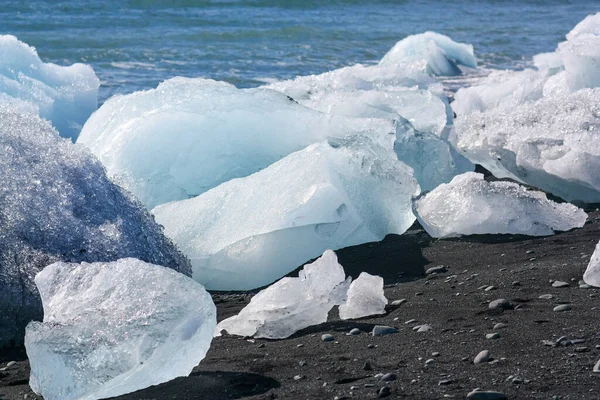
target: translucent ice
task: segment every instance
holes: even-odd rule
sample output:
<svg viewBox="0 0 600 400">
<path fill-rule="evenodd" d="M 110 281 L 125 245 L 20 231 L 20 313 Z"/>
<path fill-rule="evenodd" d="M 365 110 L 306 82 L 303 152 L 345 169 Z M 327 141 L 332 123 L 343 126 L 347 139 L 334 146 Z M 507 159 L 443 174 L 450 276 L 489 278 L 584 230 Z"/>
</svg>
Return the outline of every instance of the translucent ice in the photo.
<svg viewBox="0 0 600 400">
<path fill-rule="evenodd" d="M 172 268 L 191 275 L 190 263 L 163 234 L 161 228 L 139 202 L 108 179 L 102 166 L 85 148 L 60 137 L 48 122 L 32 114 L 23 114 L 0 104 L 0 288 L 0 346 L 11 342 L 22 344 L 25 326 L 31 319 L 42 319 L 42 304 L 32 279 L 44 266 L 56 261 L 110 261 L 125 257 L 134 257 Z"/>
<path fill-rule="evenodd" d="M 482 165 L 498 177 L 509 177 L 532 185 L 570 201 L 578 200 L 589 203 L 600 202 L 600 177 L 597 173 L 600 169 L 600 88 L 580 90 L 574 93 L 558 94 L 522 104 L 517 107 L 507 103 L 485 112 L 477 112 L 458 118 L 455 124 L 457 135 L 457 148 L 472 161 Z"/>
<path fill-rule="evenodd" d="M 395 159 L 394 155 L 361 136 L 329 143 L 318 143 L 288 156 L 256 174 L 227 182 L 195 198 L 161 205 L 152 210 L 158 220 L 165 228 L 165 233 L 172 238 L 192 261 L 193 277 L 209 289 L 228 290 L 250 289 L 269 284 L 329 248 L 336 249 L 367 242 L 380 240 L 390 233 L 400 234 L 407 230 L 415 220 L 411 210 L 411 198 L 419 192 L 418 185 L 412 176 L 412 170 Z"/>
<path fill-rule="evenodd" d="M 600 87 L 600 35 L 589 34 L 584 34 L 578 35 L 567 41 L 558 45 L 558 52 L 563 60 L 568 86 L 573 91 L 585 88 L 591 88 Z"/>
<path fill-rule="evenodd" d="M 462 74 L 460 66 L 464 66 L 472 68 L 476 68 L 477 64 L 471 45 L 455 42 L 447 36 L 433 32 L 427 32 L 409 36 L 400 41 L 384 56 L 380 62 L 381 65 L 390 64 L 407 64 L 424 61 L 427 73 L 439 76 L 453 76 Z"/>
<path fill-rule="evenodd" d="M 383 284 L 384 285 L 383 277 L 375 276 L 362 272 L 357 279 L 353 281 L 350 285 L 347 296 L 347 300 L 339 307 L 339 314 L 341 319 L 353 319 L 385 313 L 385 307 L 388 301 L 384 294 Z"/>
<path fill-rule="evenodd" d="M 455 177 L 450 183 L 442 185 L 414 201 L 414 209 L 418 219 L 426 231 L 433 237 L 447 237 L 476 234 L 520 234 L 537 236 L 550 235 L 557 231 L 564 231 L 583 226 L 587 218 L 587 214 L 576 206 L 567 203 L 559 204 L 547 199 L 545 193 L 527 190 L 518 184 L 510 182 L 486 182 L 481 174 L 470 172 Z"/>
<path fill-rule="evenodd" d="M 163 203 L 193 197 L 231 179 L 250 175 L 289 154 L 328 137 L 341 137 L 353 133 L 363 133 L 391 149 L 394 129 L 392 122 L 380 119 L 359 119 L 328 115 L 306 108 L 290 98 L 275 91 L 262 88 L 240 90 L 227 83 L 201 79 L 174 78 L 160 84 L 156 89 L 111 98 L 88 120 L 77 142 L 86 144 L 105 165 L 110 175 L 115 176 L 145 204 L 150 208 Z"/>
<path fill-rule="evenodd" d="M 254 296 L 246 307 L 237 315 L 222 321 L 217 325 L 217 334 L 223 330 L 234 335 L 273 339 L 283 339 L 304 328 L 326 322 L 328 314 L 333 306 L 341 304 L 345 301 L 351 278 L 345 279 L 345 273 L 342 266 L 338 262 L 334 251 L 326 250 L 321 257 L 311 264 L 305 265 L 298 278 L 288 277 L 283 278 Z"/>
<path fill-rule="evenodd" d="M 51 121 L 54 126 L 62 136 L 75 140 L 83 124 L 97 107 L 99 80 L 90 66 L 82 64 L 76 64 L 66 67 L 59 66 L 51 63 L 43 63 L 38 56 L 36 50 L 11 35 L 0 35 L 0 101 L 5 102 L 10 102 L 21 109 L 36 113 L 42 117 Z"/>
<path fill-rule="evenodd" d="M 588 265 L 583 277 L 583 280 L 588 284 L 596 287 L 600 287 L 600 241 L 598 243 Z"/>
<path fill-rule="evenodd" d="M 116 396 L 168 381 L 180 376 L 187 376 L 204 357 L 210 345 L 216 325 L 216 309 L 210 295 L 197 282 L 170 269 L 130 258 L 108 263 L 74 264 L 59 262 L 48 266 L 36 276 L 35 281 L 41 296 L 44 308 L 44 323 L 32 322 L 27 326 L 25 344 L 31 367 L 30 387 L 47 400 L 98 399 Z"/>
</svg>

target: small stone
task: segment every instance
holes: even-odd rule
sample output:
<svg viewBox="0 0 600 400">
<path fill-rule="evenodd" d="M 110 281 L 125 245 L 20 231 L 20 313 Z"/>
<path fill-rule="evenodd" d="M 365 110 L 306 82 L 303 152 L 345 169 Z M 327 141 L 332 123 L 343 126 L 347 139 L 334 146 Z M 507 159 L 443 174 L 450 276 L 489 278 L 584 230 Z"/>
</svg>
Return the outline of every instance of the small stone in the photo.
<svg viewBox="0 0 600 400">
<path fill-rule="evenodd" d="M 374 344 L 369 344 L 367 347 L 370 349 L 372 349 L 376 347 Z"/>
<path fill-rule="evenodd" d="M 521 282 L 519 281 L 514 281 L 510 284 L 512 284 L 512 286 L 518 287 L 516 286 L 521 286 Z"/>
<path fill-rule="evenodd" d="M 436 273 L 444 273 L 448 271 L 447 267 L 441 265 L 439 266 L 433 267 L 426 270 L 425 274 L 428 275 Z"/>
<path fill-rule="evenodd" d="M 372 332 L 372 336 L 379 336 L 398 333 L 398 329 L 389 326 L 377 325 L 373 328 Z"/>
<path fill-rule="evenodd" d="M 487 292 L 494 290 L 496 290 L 496 287 L 492 285 L 488 286 L 483 290 Z"/>
<path fill-rule="evenodd" d="M 389 396 L 391 393 L 389 387 L 385 386 L 378 391 L 378 396 L 379 398 L 383 398 Z"/>
<path fill-rule="evenodd" d="M 552 283 L 552 287 L 557 288 L 569 287 L 569 284 L 567 282 L 561 281 L 555 281 Z"/>
<path fill-rule="evenodd" d="M 497 309 L 501 309 L 505 310 L 511 308 L 511 304 L 508 300 L 504 299 L 498 299 L 489 303 L 488 307 L 490 310 Z"/>
<path fill-rule="evenodd" d="M 298 344 L 297 347 L 300 348 L 304 346 L 303 344 Z"/>
<path fill-rule="evenodd" d="M 303 379 L 303 376 L 301 375 L 297 375 L 292 378 L 296 381 Z"/>
<path fill-rule="evenodd" d="M 325 342 L 329 342 L 334 341 L 334 337 L 330 334 L 323 334 L 321 337 L 321 341 Z"/>
<path fill-rule="evenodd" d="M 506 395 L 500 392 L 490 391 L 473 391 L 468 394 L 467 395 L 467 400 L 507 400 L 507 399 Z"/>
<path fill-rule="evenodd" d="M 417 329 L 417 332 L 421 333 L 422 332 L 427 332 L 433 329 L 432 328 L 430 325 L 426 324 L 422 325 Z"/>
<path fill-rule="evenodd" d="M 550 300 L 554 298 L 555 297 L 551 294 L 544 294 L 539 296 L 539 299 Z"/>
<path fill-rule="evenodd" d="M 588 352 L 591 350 L 587 347 L 585 346 L 581 346 L 579 347 L 575 347 L 574 351 L 578 353 L 581 353 Z"/>
<path fill-rule="evenodd" d="M 565 336 L 561 336 L 560 338 L 556 340 L 555 345 L 560 346 L 568 346 L 572 345 L 572 342 Z"/>
<path fill-rule="evenodd" d="M 305 361 L 299 361 L 299 365 L 302 367 L 306 365 L 308 363 Z"/>
<path fill-rule="evenodd" d="M 498 323 L 494 325 L 493 330 L 497 330 L 506 328 L 509 325 L 502 323 Z"/>
<path fill-rule="evenodd" d="M 369 362 L 365 362 L 363 366 L 363 370 L 367 371 L 371 371 L 372 370 L 372 366 Z"/>
<path fill-rule="evenodd" d="M 445 379 L 447 380 L 441 380 L 438 382 L 438 386 L 442 386 L 447 385 L 454 383 L 454 380 L 450 379 Z"/>
<path fill-rule="evenodd" d="M 380 379 L 380 381 L 386 382 L 391 381 L 393 381 L 397 379 L 397 377 L 395 374 L 391 373 L 385 373 Z"/>
<path fill-rule="evenodd" d="M 572 309 L 572 306 L 569 304 L 561 304 L 563 305 L 559 305 L 553 308 L 553 311 L 557 312 L 568 311 Z"/>
<path fill-rule="evenodd" d="M 491 360 L 491 354 L 489 350 L 483 350 L 476 356 L 473 362 L 475 363 L 473 364 L 479 364 L 483 363 L 488 362 Z"/>
<path fill-rule="evenodd" d="M 11 361 L 7 363 L 6 366 L 8 368 L 12 367 L 12 366 L 16 365 L 16 362 L 15 361 Z"/>
<path fill-rule="evenodd" d="M 357 328 L 353 328 L 347 335 L 359 335 L 363 332 L 361 330 Z"/>
<path fill-rule="evenodd" d="M 435 360 L 433 359 L 429 359 L 427 360 L 426 360 L 425 364 L 427 365 L 435 363 Z"/>
<path fill-rule="evenodd" d="M 501 338 L 499 333 L 488 333 L 490 334 L 486 334 L 486 336 L 485 336 L 487 340 L 492 340 Z"/>
<path fill-rule="evenodd" d="M 390 304 L 393 306 L 399 306 L 408 301 L 406 300 L 408 299 L 398 299 L 400 300 L 395 300 Z"/>
<path fill-rule="evenodd" d="M 404 323 L 408 325 L 409 324 L 411 324 L 417 322 L 417 320 L 415 319 L 412 319 L 408 320 Z"/>
<path fill-rule="evenodd" d="M 436 357 L 440 356 L 440 353 L 438 352 L 433 352 L 432 351 L 431 356 Z"/>
<path fill-rule="evenodd" d="M 376 385 L 367 383 L 363 385 L 365 388 L 369 388 L 376 387 L 374 386 Z"/>
</svg>

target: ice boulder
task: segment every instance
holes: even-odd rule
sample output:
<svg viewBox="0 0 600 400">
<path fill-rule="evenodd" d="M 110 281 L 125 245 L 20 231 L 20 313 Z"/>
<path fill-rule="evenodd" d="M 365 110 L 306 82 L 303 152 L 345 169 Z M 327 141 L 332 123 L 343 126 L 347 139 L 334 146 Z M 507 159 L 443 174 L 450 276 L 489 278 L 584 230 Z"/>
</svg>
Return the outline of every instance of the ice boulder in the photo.
<svg viewBox="0 0 600 400">
<path fill-rule="evenodd" d="M 139 202 L 108 179 L 102 166 L 85 148 L 60 137 L 48 122 L 33 114 L 24 114 L 0 105 L 0 239 L 0 342 L 0 346 L 22 343 L 25 326 L 31 319 L 42 319 L 42 306 L 33 278 L 45 266 L 57 261 L 81 262 L 110 261 L 125 257 L 134 257 L 171 268 L 191 276 L 190 263 L 163 234 L 161 228 Z"/>
<path fill-rule="evenodd" d="M 371 275 L 363 271 L 357 279 L 350 284 L 347 295 L 347 299 L 339 308 L 339 314 L 341 319 L 355 319 L 385 313 L 385 307 L 388 301 L 384 294 L 383 286 L 384 282 L 382 277 Z"/>
<path fill-rule="evenodd" d="M 423 62 L 427 73 L 439 76 L 453 76 L 462 74 L 460 66 L 475 68 L 477 67 L 477 62 L 475 58 L 472 45 L 457 43 L 447 36 L 434 32 L 429 31 L 424 33 L 408 36 L 397 43 L 380 61 L 380 65 L 391 64 L 407 64 Z"/>
<path fill-rule="evenodd" d="M 581 34 L 558 45 L 558 52 L 563 61 L 568 85 L 571 91 L 575 91 L 584 88 L 593 88 L 600 87 L 600 35 L 588 34 Z"/>
<path fill-rule="evenodd" d="M 449 184 L 444 184 L 415 200 L 414 210 L 420 223 L 429 234 L 434 238 L 478 234 L 519 234 L 537 236 L 551 235 L 556 231 L 564 231 L 583 226 L 587 218 L 587 214 L 576 206 L 567 203 L 559 204 L 549 200 L 543 192 L 530 191 L 515 183 L 502 181 L 490 182 L 485 181 L 482 174 L 470 172 L 455 177 Z"/>
<path fill-rule="evenodd" d="M 205 356 L 211 342 L 216 324 L 216 309 L 210 295 L 195 281 L 170 269 L 130 258 L 107 263 L 73 264 L 58 262 L 47 267 L 34 278 L 44 305 L 44 322 L 32 322 L 27 326 L 25 344 L 31 368 L 30 385 L 34 392 L 49 400 L 102 399 L 121 395 L 187 375 Z"/>
<path fill-rule="evenodd" d="M 589 15 L 583 20 L 576 25 L 566 36 L 567 40 L 571 40 L 581 35 L 590 34 L 600 36 L 600 12 L 595 14 Z"/>
<path fill-rule="evenodd" d="M 412 175 L 412 170 L 388 152 L 364 137 L 351 137 L 314 144 L 301 151 L 293 153 L 265 169 L 247 177 L 229 181 L 195 198 L 165 204 L 152 209 L 157 221 L 165 227 L 165 232 L 192 261 L 193 277 L 209 289 L 222 290 L 239 290 L 252 289 L 271 283 L 328 249 L 337 249 L 362 243 L 381 240 L 389 233 L 402 234 L 415 222 L 411 207 L 411 198 L 419 193 L 419 187 Z"/>
<path fill-rule="evenodd" d="M 583 280 L 589 285 L 597 287 L 600 287 L 600 241 L 598 243 L 588 265 L 583 277 Z"/>
<path fill-rule="evenodd" d="M 149 208 L 171 201 L 187 199 L 198 195 L 228 180 L 249 175 L 262 169 L 289 154 L 328 137 L 343 137 L 348 134 L 359 133 L 367 135 L 382 145 L 391 149 L 394 129 L 392 121 L 380 119 L 360 119 L 324 114 L 305 107 L 281 93 L 264 88 L 238 89 L 227 83 L 202 79 L 174 78 L 160 84 L 156 89 L 111 98 L 87 121 L 77 142 L 88 146 L 107 168 L 109 175 L 114 176 Z"/>
<path fill-rule="evenodd" d="M 41 61 L 35 49 L 20 41 L 12 35 L 0 35 L 0 102 L 10 102 L 23 110 L 39 114 L 43 118 L 50 120 L 61 136 L 75 140 L 85 122 L 91 114 L 97 108 L 99 80 L 90 66 L 82 64 L 75 64 L 65 67 Z"/>
<path fill-rule="evenodd" d="M 484 112 L 475 112 L 466 116 L 460 116 L 455 122 L 457 148 L 472 161 L 482 165 L 498 177 L 508 177 L 529 184 L 556 195 L 568 201 L 580 201 L 588 203 L 600 202 L 600 151 L 600 88 L 595 89 L 584 89 L 574 92 L 542 98 L 534 102 L 528 102 L 515 107 L 508 103 Z"/>
<path fill-rule="evenodd" d="M 267 288 L 261 291 L 251 299 L 250 303 L 237 315 L 224 320 L 217 325 L 216 334 L 220 335 L 221 330 L 233 335 L 272 339 L 284 339 L 304 328 L 326 322 L 329 311 L 336 305 L 342 304 L 345 300 L 351 278 L 346 279 L 344 269 L 338 262 L 334 251 L 326 250 L 321 257 L 314 262 L 305 266 L 299 273 L 298 277 L 285 277 Z"/>
</svg>

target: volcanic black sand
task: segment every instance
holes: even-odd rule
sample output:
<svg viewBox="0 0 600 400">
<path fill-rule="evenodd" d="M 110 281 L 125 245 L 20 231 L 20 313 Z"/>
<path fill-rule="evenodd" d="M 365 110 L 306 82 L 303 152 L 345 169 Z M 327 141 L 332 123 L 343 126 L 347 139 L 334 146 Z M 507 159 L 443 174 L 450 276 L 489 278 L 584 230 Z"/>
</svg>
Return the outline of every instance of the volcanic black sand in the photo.
<svg viewBox="0 0 600 400">
<path fill-rule="evenodd" d="M 215 339 L 207 356 L 190 376 L 124 396 L 118 399 L 309 399 L 377 398 L 380 387 L 389 386 L 389 398 L 426 399 L 464 398 L 474 388 L 504 392 L 509 399 L 600 399 L 600 375 L 591 370 L 600 357 L 599 294 L 597 289 L 579 288 L 579 282 L 596 244 L 600 239 L 600 211 L 589 211 L 589 221 L 584 228 L 548 237 L 538 238 L 501 235 L 468 237 L 451 240 L 433 240 L 417 226 L 404 235 L 387 237 L 384 241 L 345 249 L 337 252 L 346 273 L 356 278 L 361 271 L 383 276 L 386 283 L 385 294 L 389 300 L 408 299 L 403 305 L 388 308 L 386 315 L 354 321 L 340 321 L 334 308 L 327 323 L 306 329 L 286 340 L 273 341 L 226 336 Z M 0 374 L 0 399 L 37 399 L 28 386 L 28 364 L 23 350 L 0 354 L 2 365 L 14 359 L 18 363 Z M 247 304 L 253 294 L 221 294 L 213 295 L 218 308 L 219 320 L 235 314 Z M 375 324 L 394 326 L 400 332 L 374 338 L 370 333 Z M 488 309 L 488 302 L 500 298 L 508 299 L 514 307 L 503 311 Z M 481 350 L 490 350 L 493 362 L 476 365 L 472 361 Z M 448 272 L 425 276 L 425 270 L 440 265 L 447 266 Z M 379 373 L 394 373 L 398 379 L 386 383 L 373 376 Z M 433 331 L 417 333 L 412 328 L 420 324 L 431 324 Z M 570 340 L 583 339 L 571 345 L 556 345 L 556 340 L 564 336 Z M 552 308 L 560 304 L 571 304 L 572 311 L 555 312 Z M 568 287 L 552 288 L 553 279 L 569 283 Z M 321 334 L 333 334 L 335 342 L 322 342 Z M 354 327 L 363 332 L 355 336 L 345 335 Z M 486 339 L 486 334 L 496 332 L 501 336 L 496 339 Z M 506 328 L 493 330 L 496 323 L 506 323 Z M 539 299 L 544 294 L 554 295 L 553 299 Z M 412 318 L 418 322 L 406 324 Z"/>
</svg>

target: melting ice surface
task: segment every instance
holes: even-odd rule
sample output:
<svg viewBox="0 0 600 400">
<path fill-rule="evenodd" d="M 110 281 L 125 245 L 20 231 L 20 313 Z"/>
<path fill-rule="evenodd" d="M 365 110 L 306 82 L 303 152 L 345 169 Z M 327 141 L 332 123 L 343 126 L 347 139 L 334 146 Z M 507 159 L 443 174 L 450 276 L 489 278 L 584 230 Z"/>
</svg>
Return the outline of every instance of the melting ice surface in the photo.
<svg viewBox="0 0 600 400">
<path fill-rule="evenodd" d="M 244 336 L 254 336 L 258 338 L 283 339 L 304 328 L 326 322 L 328 314 L 332 307 L 344 303 L 351 279 L 346 279 L 343 267 L 337 262 L 337 257 L 333 251 L 327 250 L 321 257 L 311 264 L 305 265 L 297 278 L 285 277 L 257 294 L 251 300 L 249 304 L 236 315 L 220 322 L 215 330 L 218 336 L 223 329 L 230 334 Z"/>
<path fill-rule="evenodd" d="M 126 257 L 135 257 L 191 275 L 190 263 L 163 234 L 161 228 L 139 202 L 107 178 L 103 166 L 85 148 L 60 137 L 48 122 L 33 114 L 22 113 L 0 103 L 0 255 L 0 346 L 11 341 L 22 344 L 25 325 L 32 319 L 42 319 L 42 304 L 32 278 L 45 266 L 56 261 L 82 262 L 111 261 Z"/>
<path fill-rule="evenodd" d="M 394 127 L 392 121 L 380 119 L 358 119 L 324 114 L 302 106 L 292 99 L 275 91 L 266 89 L 238 89 L 227 83 L 201 79 L 174 78 L 160 84 L 156 89 L 111 98 L 88 120 L 78 140 L 90 148 L 106 167 L 110 175 L 115 176 L 149 208 L 171 201 L 193 197 L 231 179 L 250 175 L 291 153 L 328 137 L 342 137 L 354 133 L 363 133 L 385 147 L 392 148 Z"/>
<path fill-rule="evenodd" d="M 211 297 L 201 285 L 184 275 L 167 268 L 130 258 L 108 263 L 74 264 L 59 262 L 47 267 L 35 277 L 35 282 L 41 295 L 44 307 L 44 322 L 31 322 L 27 327 L 25 344 L 31 367 L 30 387 L 47 400 L 98 399 L 116 396 L 168 381 L 180 376 L 187 376 L 204 357 L 210 345 L 216 325 L 216 309 Z"/>
<path fill-rule="evenodd" d="M 583 280 L 588 284 L 596 287 L 600 287 L 600 241 L 598 243 L 588 265 L 583 277 Z"/>
<path fill-rule="evenodd" d="M 458 116 L 455 122 L 456 136 L 453 140 L 459 150 L 471 160 L 484 166 L 498 177 L 508 177 L 533 185 L 570 201 L 580 201 L 591 203 L 600 202 L 600 181 L 596 173 L 600 166 L 600 14 L 588 16 L 567 35 L 567 41 L 560 43 L 556 52 L 541 54 L 533 58 L 538 69 L 515 72 L 494 73 L 481 85 L 459 90 L 452 105 Z"/>
<path fill-rule="evenodd" d="M 364 137 L 352 137 L 347 139 L 315 144 L 288 156 L 265 169 L 245 178 L 234 179 L 192 199 L 173 202 L 156 207 L 153 212 L 158 222 L 165 227 L 165 232 L 192 261 L 194 279 L 211 289 L 226 290 L 240 290 L 256 288 L 272 282 L 328 249 L 337 249 L 362 243 L 380 240 L 390 233 L 402 234 L 415 222 L 411 207 L 411 198 L 419 192 L 419 186 L 412 176 L 412 169 L 395 159 L 394 155 Z"/>
<path fill-rule="evenodd" d="M 385 313 L 385 307 L 388 301 L 384 294 L 384 281 L 382 277 L 371 275 L 363 271 L 357 279 L 351 283 L 347 294 L 347 299 L 339 308 L 339 314 L 341 319 L 355 319 Z"/>
<path fill-rule="evenodd" d="M 567 203 L 559 204 L 547 199 L 543 192 L 529 191 L 516 183 L 508 182 L 486 182 L 481 174 L 470 172 L 455 177 L 449 184 L 444 184 L 414 201 L 414 210 L 420 223 L 432 237 L 447 237 L 476 234 L 520 234 L 537 236 L 550 235 L 557 231 L 564 231 L 583 226 L 587 218 L 587 214 L 576 206 Z"/>
<path fill-rule="evenodd" d="M 98 90 L 100 83 L 93 70 L 90 66 L 82 64 L 76 64 L 66 67 L 59 66 L 51 63 L 43 63 L 38 56 L 36 50 L 11 35 L 0 35 L 0 102 L 9 103 L 23 111 L 35 113 L 46 119 L 50 120 L 61 136 L 69 138 L 75 141 L 83 125 L 90 115 L 97 107 Z"/>
</svg>

